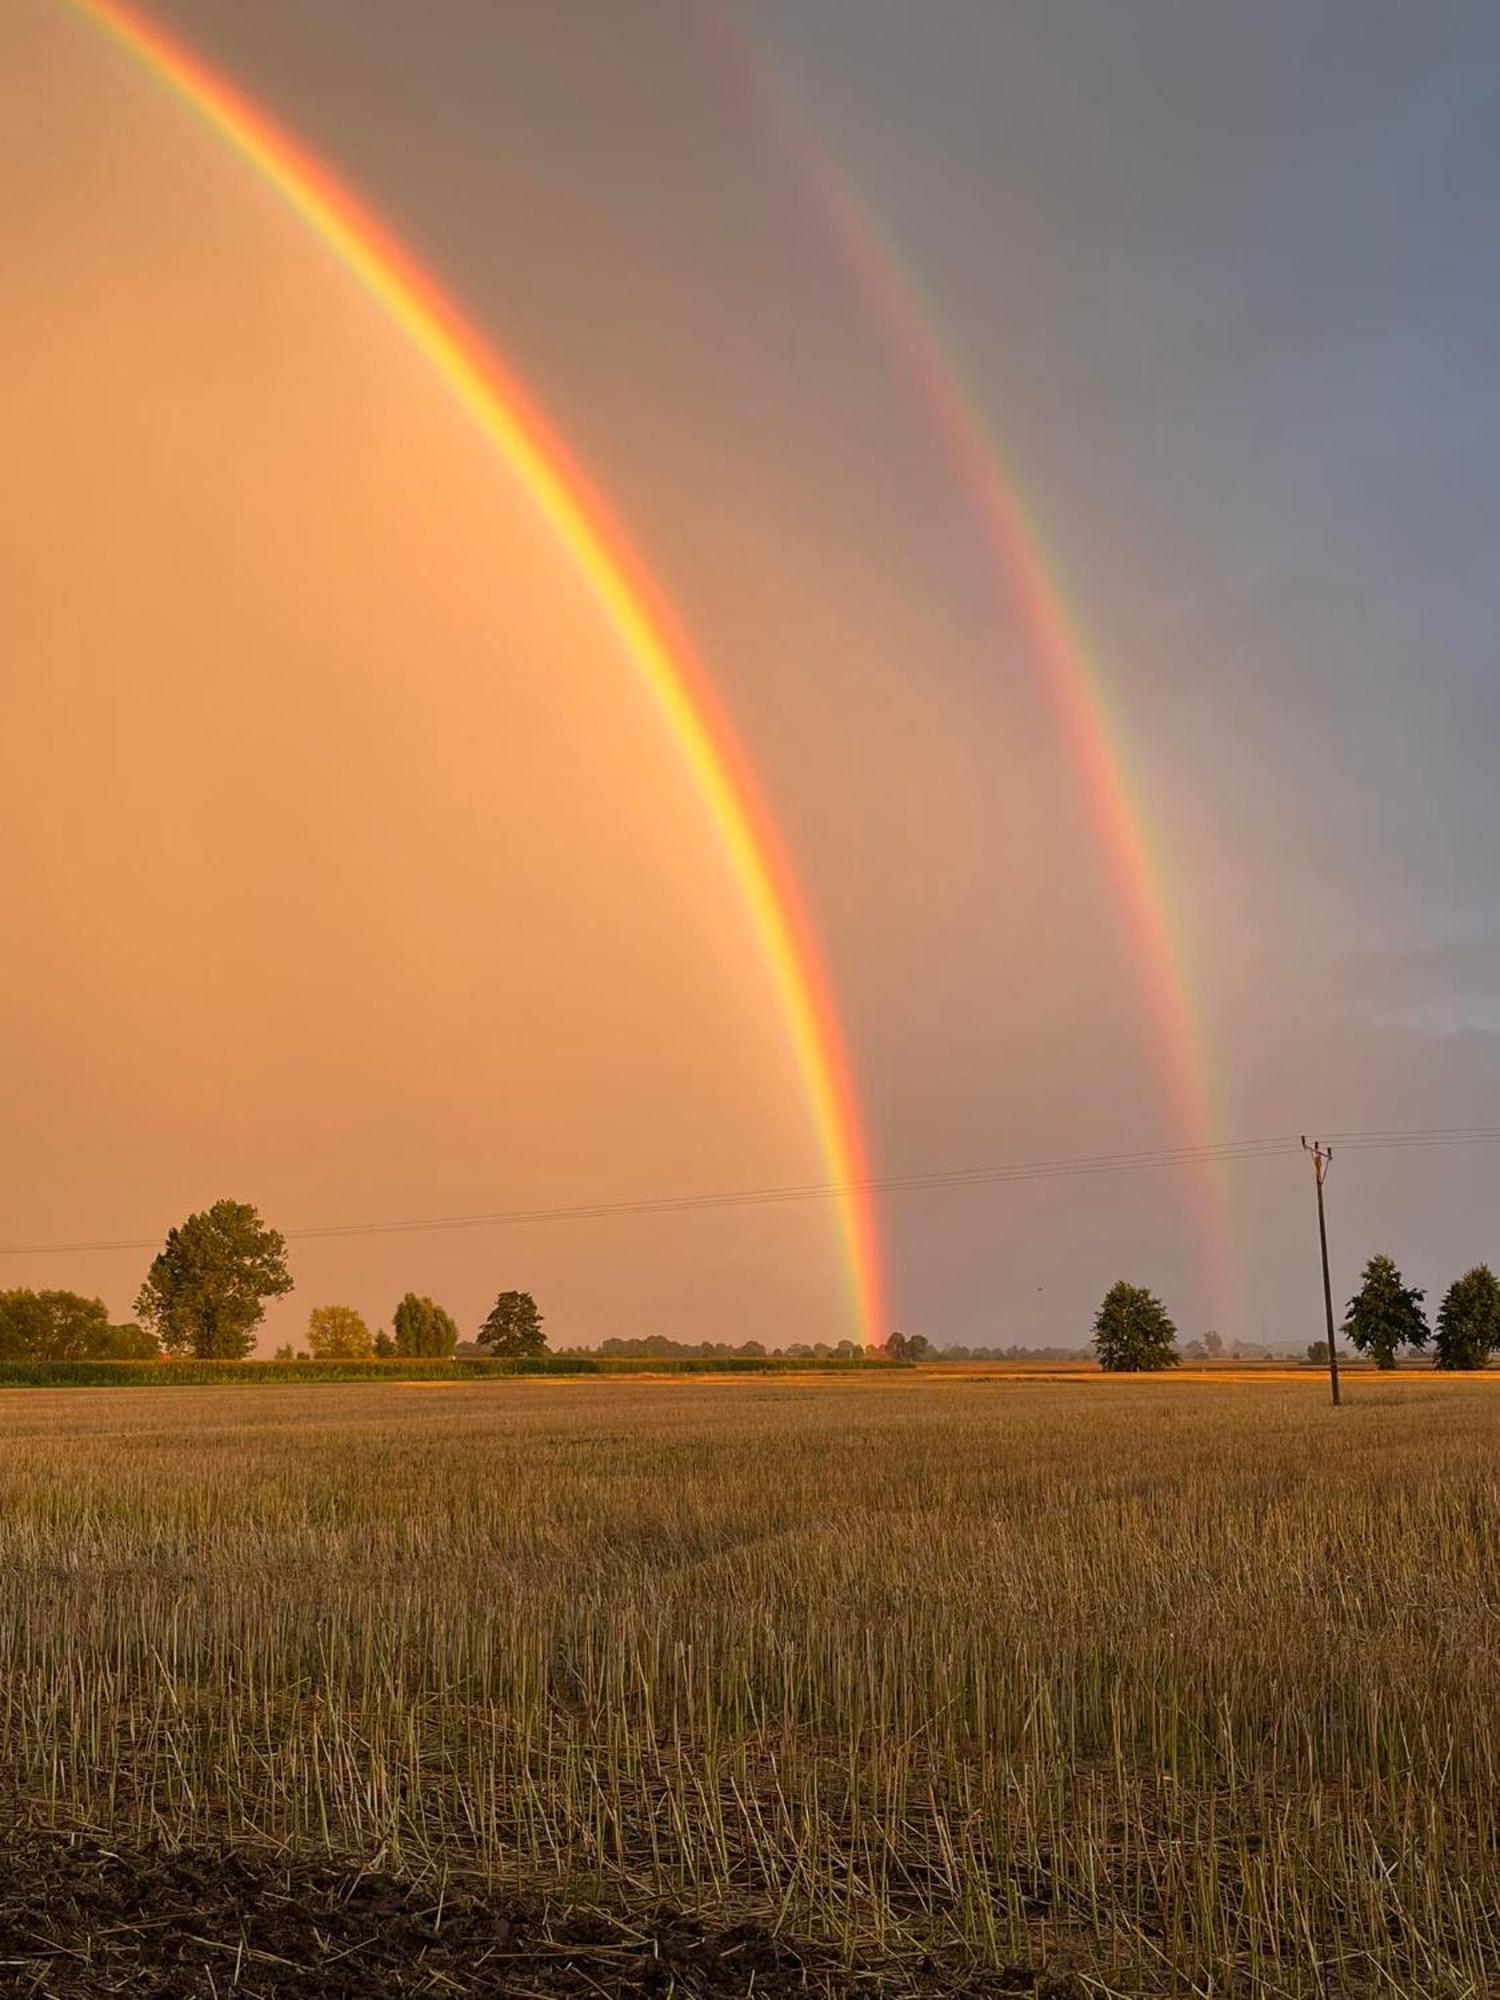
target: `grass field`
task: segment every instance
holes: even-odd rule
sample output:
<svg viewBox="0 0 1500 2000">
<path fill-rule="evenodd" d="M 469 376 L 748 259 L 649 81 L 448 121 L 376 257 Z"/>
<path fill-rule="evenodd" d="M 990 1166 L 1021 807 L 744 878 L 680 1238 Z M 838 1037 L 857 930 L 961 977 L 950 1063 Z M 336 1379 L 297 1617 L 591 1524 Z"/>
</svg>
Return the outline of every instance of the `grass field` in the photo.
<svg viewBox="0 0 1500 2000">
<path fill-rule="evenodd" d="M 1500 1991 L 1500 1400 L 1491 1381 L 1355 1378 L 1336 1417 L 1318 1379 L 1112 1382 L 907 1374 L 659 1383 L 593 1380 L 0 1394 L 0 1742 L 11 1849 L 37 1854 L 38 1829 L 87 1829 L 94 1853 L 272 1856 L 283 1871 L 346 1861 L 453 1896 L 552 1892 L 627 1926 L 665 1900 L 688 1922 L 795 1940 L 799 1980 L 824 1991 L 1476 1996 Z M 723 1959 L 712 1978 L 685 1966 L 653 1991 L 791 1991 Z M 162 1993 L 226 1992 L 228 1935 L 182 1963 Z M 359 1992 L 378 1986 L 276 1982 L 273 1951 L 240 1953 L 237 1991 Z M 619 1992 L 620 1932 L 575 1967 L 577 1993 Z M 75 1991 L 65 1958 L 40 1955 L 29 1992 Z M 469 1988 L 458 1974 L 410 1991 L 563 1991 L 551 1982 Z M 0 1959 L 30 1964 L 0 1901 Z"/>
</svg>

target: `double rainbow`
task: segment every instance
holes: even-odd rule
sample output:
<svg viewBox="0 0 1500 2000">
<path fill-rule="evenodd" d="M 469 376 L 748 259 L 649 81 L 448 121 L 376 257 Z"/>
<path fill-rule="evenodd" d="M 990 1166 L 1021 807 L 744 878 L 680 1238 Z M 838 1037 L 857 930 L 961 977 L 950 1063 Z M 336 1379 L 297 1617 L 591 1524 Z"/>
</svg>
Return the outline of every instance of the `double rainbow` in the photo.
<svg viewBox="0 0 1500 2000">
<path fill-rule="evenodd" d="M 862 1126 L 841 1031 L 802 899 L 780 839 L 755 789 L 747 763 L 690 644 L 620 528 L 496 351 L 354 195 L 245 96 L 127 0 L 66 0 L 68 4 L 184 104 L 268 185 L 339 261 L 439 377 L 539 511 L 601 608 L 671 736 L 705 808 L 753 924 L 776 989 L 827 1168 L 851 1290 L 854 1336 L 865 1342 L 883 1339 L 886 1328 L 880 1252 Z"/>
<path fill-rule="evenodd" d="M 1165 857 L 1152 839 L 1144 788 L 1132 774 L 1125 728 L 1036 513 L 987 425 L 982 398 L 973 392 L 924 292 L 845 171 L 727 8 L 709 0 L 699 20 L 757 124 L 795 168 L 800 187 L 911 386 L 968 506 L 1000 592 L 1004 619 L 1017 621 L 1077 774 L 1081 801 L 1092 819 L 1136 969 L 1168 1117 L 1184 1148 L 1194 1154 L 1217 1155 L 1221 1128 L 1203 1027 L 1192 1002 L 1186 942 L 1174 912 Z M 1228 1216 L 1214 1165 L 1193 1164 L 1191 1190 L 1208 1293 L 1216 1310 L 1232 1307 L 1234 1285 Z"/>
</svg>

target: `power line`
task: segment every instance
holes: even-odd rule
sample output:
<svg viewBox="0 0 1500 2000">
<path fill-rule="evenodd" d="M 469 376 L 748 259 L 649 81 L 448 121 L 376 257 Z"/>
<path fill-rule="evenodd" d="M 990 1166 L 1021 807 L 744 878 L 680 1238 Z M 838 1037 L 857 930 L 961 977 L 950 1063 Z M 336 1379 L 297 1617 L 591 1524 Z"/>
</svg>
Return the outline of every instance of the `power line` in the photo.
<svg viewBox="0 0 1500 2000">
<path fill-rule="evenodd" d="M 787 1204 L 865 1194 L 889 1194 L 1236 1163 L 1283 1156 L 1299 1149 L 1300 1135 L 1290 1134 L 1209 1145 L 1063 1157 L 1004 1165 L 719 1192 L 306 1226 L 283 1231 L 288 1240 L 321 1240 L 493 1227 L 510 1227 Z M 1330 1133 L 1346 1152 L 1500 1144 L 1500 1126 Z M 160 1238 L 115 1239 L 0 1245 L 0 1256 L 67 1254 L 155 1250 Z"/>
<path fill-rule="evenodd" d="M 306 1226 L 283 1231 L 289 1241 L 590 1220 L 768 1205 L 838 1198 L 859 1193 L 887 1193 L 1165 1167 L 1197 1165 L 1285 1150 L 1294 1141 L 1276 1139 L 1209 1146 L 1051 1159 L 990 1168 L 940 1170 L 927 1173 L 736 1190 L 700 1195 L 663 1196 L 578 1204 Z M 159 1239 L 97 1239 L 53 1244 L 0 1245 L 0 1255 L 154 1249 Z"/>
<path fill-rule="evenodd" d="M 1472 1128 L 1435 1128 L 1430 1130 L 1335 1133 L 1330 1136 L 1345 1150 L 1392 1150 L 1439 1146 L 1446 1147 L 1500 1143 L 1500 1127 L 1476 1127 Z"/>
</svg>

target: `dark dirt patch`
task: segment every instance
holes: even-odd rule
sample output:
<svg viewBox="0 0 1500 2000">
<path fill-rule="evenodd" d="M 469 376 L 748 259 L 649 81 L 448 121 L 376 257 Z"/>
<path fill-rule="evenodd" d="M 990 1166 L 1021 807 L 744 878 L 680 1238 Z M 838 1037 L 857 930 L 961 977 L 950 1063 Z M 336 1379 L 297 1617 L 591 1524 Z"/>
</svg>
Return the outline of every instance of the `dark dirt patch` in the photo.
<svg viewBox="0 0 1500 2000">
<path fill-rule="evenodd" d="M 844 1968 L 833 1955 L 747 1923 L 716 1930 L 667 1905 L 614 1913 L 429 1880 L 418 1881 L 260 1849 L 130 1849 L 94 1836 L 26 1830 L 0 1834 L 0 1993 L 56 2000 L 123 1994 L 152 2000 L 358 2000 L 359 1996 L 430 1996 L 430 2000 L 528 1995 L 547 2000 L 626 2000 L 626 1996 L 661 1996 L 661 2000 L 786 2000 L 792 1995 L 851 2000 L 857 1995 L 1032 1996 L 1035 2000 L 1082 2000 L 1084 1985 L 1068 1974 L 1040 1975 L 1027 1966 L 971 1978 L 932 1964 L 900 1974 L 886 1967 Z"/>
</svg>

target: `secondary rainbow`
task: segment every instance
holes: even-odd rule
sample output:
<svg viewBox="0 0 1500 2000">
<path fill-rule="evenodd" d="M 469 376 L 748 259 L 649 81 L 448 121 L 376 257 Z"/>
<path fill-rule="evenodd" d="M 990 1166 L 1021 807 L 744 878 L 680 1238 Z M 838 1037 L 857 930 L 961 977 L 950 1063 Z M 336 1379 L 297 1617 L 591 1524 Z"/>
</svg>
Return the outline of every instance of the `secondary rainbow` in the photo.
<svg viewBox="0 0 1500 2000">
<path fill-rule="evenodd" d="M 827 978 L 788 858 L 700 661 L 619 526 L 496 351 L 352 192 L 254 103 L 139 9 L 120 0 L 65 0 L 68 6 L 122 49 L 239 155 L 338 259 L 446 385 L 545 519 L 603 611 L 675 743 L 709 817 L 759 938 L 780 1002 L 827 1168 L 851 1290 L 855 1335 L 865 1343 L 883 1339 L 886 1329 L 880 1251 L 860 1112 Z"/>
<path fill-rule="evenodd" d="M 940 442 L 1019 620 L 1081 782 L 1133 948 L 1170 1117 L 1189 1149 L 1214 1148 L 1221 1128 L 1203 1033 L 1192 1003 L 1186 945 L 1172 911 L 1167 868 L 1150 838 L 1144 801 L 1130 774 L 1123 724 L 1111 708 L 1106 681 L 1021 486 L 988 432 L 980 400 L 969 388 L 926 300 L 848 177 L 725 9 L 711 3 L 702 18 L 757 119 L 771 131 L 901 364 Z M 1205 1269 L 1216 1310 L 1229 1306 L 1231 1287 L 1229 1232 L 1223 1194 L 1211 1165 L 1192 1170 Z"/>
</svg>

